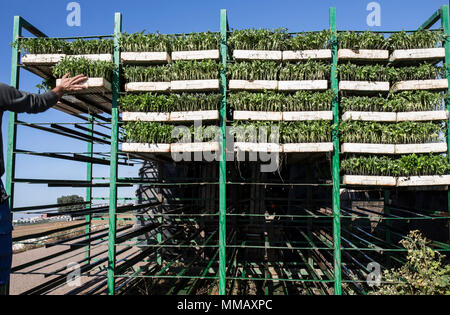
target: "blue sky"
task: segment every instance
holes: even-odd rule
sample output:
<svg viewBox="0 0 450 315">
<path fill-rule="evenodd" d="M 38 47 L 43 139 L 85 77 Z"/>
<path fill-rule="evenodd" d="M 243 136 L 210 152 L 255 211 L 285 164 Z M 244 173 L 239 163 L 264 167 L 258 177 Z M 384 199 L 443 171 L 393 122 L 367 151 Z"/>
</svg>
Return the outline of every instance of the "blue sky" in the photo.
<svg viewBox="0 0 450 315">
<path fill-rule="evenodd" d="M 328 8 L 334 5 L 337 9 L 337 22 L 339 30 L 386 30 L 415 29 L 422 23 L 438 8 L 449 2 L 442 0 L 381 0 L 377 1 L 381 6 L 381 27 L 367 27 L 366 18 L 369 12 L 365 9 L 370 0 L 319 0 L 315 1 L 287 0 L 270 1 L 266 0 L 183 0 L 160 1 L 142 0 L 77 0 L 81 7 L 81 27 L 69 27 L 66 22 L 67 14 L 66 7 L 70 0 L 24 0 L 19 2 L 0 1 L 0 82 L 10 83 L 11 40 L 14 15 L 20 15 L 49 36 L 59 37 L 112 34 L 114 29 L 114 12 L 123 12 L 123 27 L 126 32 L 137 32 L 145 29 L 150 32 L 173 33 L 212 31 L 219 31 L 219 10 L 223 8 L 228 10 L 230 27 L 235 29 L 250 28 L 274 28 L 285 27 L 292 31 L 322 30 L 328 28 Z M 17 160 L 17 178 L 85 179 L 85 166 L 81 163 L 51 159 L 19 156 Z M 86 144 L 81 142 L 20 126 L 18 135 L 17 148 L 34 151 L 86 152 Z M 16 186 L 16 206 L 40 205 L 56 202 L 56 198 L 64 194 L 79 194 L 84 196 L 85 189 L 49 188 L 44 185 L 33 185 L 21 184 Z M 31 122 L 74 122 L 75 120 L 55 110 L 50 110 L 38 115 L 19 115 L 19 120 Z M 37 92 L 36 86 L 41 80 L 35 76 L 23 71 L 20 88 L 30 92 Z M 4 149 L 6 153 L 7 125 L 8 115 L 4 113 L 2 123 Z M 109 167 L 95 166 L 94 176 L 109 176 Z M 120 168 L 120 176 L 137 176 L 137 168 Z M 133 189 L 119 189 L 119 196 L 134 197 Z M 109 195 L 106 189 L 98 189 L 93 193 L 99 198 Z M 107 147 L 97 146 L 95 151 L 107 151 Z"/>
</svg>

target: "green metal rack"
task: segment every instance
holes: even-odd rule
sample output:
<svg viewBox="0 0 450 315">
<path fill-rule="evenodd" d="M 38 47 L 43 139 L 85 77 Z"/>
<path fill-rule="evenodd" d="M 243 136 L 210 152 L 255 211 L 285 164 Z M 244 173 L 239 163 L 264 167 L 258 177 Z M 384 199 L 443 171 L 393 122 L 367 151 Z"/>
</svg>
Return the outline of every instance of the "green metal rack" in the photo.
<svg viewBox="0 0 450 315">
<path fill-rule="evenodd" d="M 332 108 L 334 118 L 333 143 L 334 149 L 330 158 L 330 182 L 280 182 L 250 176 L 250 180 L 238 181 L 235 167 L 227 166 L 226 155 L 227 98 L 228 92 L 226 70 L 230 60 L 228 47 L 229 23 L 226 9 L 220 11 L 220 91 L 222 95 L 220 106 L 220 161 L 209 170 L 211 179 L 200 175 L 175 179 L 161 178 L 151 181 L 140 178 L 119 178 L 119 165 L 127 165 L 127 154 L 119 150 L 121 135 L 119 105 L 119 98 L 123 93 L 120 80 L 121 58 L 122 15 L 116 12 L 114 34 L 100 37 L 110 36 L 114 38 L 114 70 L 112 86 L 111 112 L 102 115 L 89 112 L 71 115 L 85 121 L 87 149 L 77 160 L 86 164 L 86 181 L 23 180 L 15 178 L 16 156 L 22 152 L 16 148 L 17 126 L 22 124 L 15 113 L 10 112 L 6 177 L 6 190 L 11 195 L 10 206 L 13 211 L 54 209 L 57 205 L 50 205 L 14 208 L 14 184 L 21 182 L 68 186 L 86 187 L 86 208 L 79 212 L 84 218 L 84 222 L 65 229 L 53 230 L 38 236 L 48 237 L 55 233 L 69 233 L 81 227 L 83 240 L 75 244 L 68 241 L 53 243 L 69 246 L 64 250 L 13 268 L 14 273 L 32 274 L 37 272 L 22 270 L 48 262 L 55 257 L 65 258 L 81 248 L 84 255 L 82 273 L 90 279 L 84 288 L 72 290 L 72 294 L 124 294 L 149 280 L 152 291 L 171 285 L 164 293 L 195 294 L 201 286 L 209 287 L 208 293 L 224 295 L 233 293 L 233 284 L 248 281 L 260 282 L 264 294 L 279 292 L 272 288 L 279 285 L 282 293 L 301 292 L 308 294 L 349 294 L 355 290 L 363 294 L 368 293 L 363 285 L 368 271 L 365 262 L 385 260 L 388 267 L 403 262 L 402 249 L 391 243 L 403 235 L 391 224 L 397 222 L 449 220 L 447 216 L 439 216 L 432 212 L 420 212 L 394 205 L 393 191 L 368 188 L 383 193 L 371 201 L 382 205 L 383 211 L 378 213 L 362 207 L 358 210 L 341 205 L 341 188 L 350 188 L 341 185 L 340 170 L 339 110 L 338 51 L 336 9 L 330 8 L 329 19 L 331 34 L 331 88 L 334 93 Z M 312 189 L 323 189 L 332 196 L 322 203 L 330 212 L 311 211 L 304 207 L 300 213 L 274 213 L 279 223 L 268 223 L 268 213 L 246 213 L 247 205 L 256 202 L 243 194 L 249 191 L 260 197 L 258 187 L 269 187 L 282 192 L 295 188 L 304 188 L 310 196 Z M 188 197 L 179 196 L 180 203 L 189 202 L 193 205 L 203 201 L 209 205 L 205 208 L 195 207 L 189 210 L 172 207 L 170 212 L 165 211 L 161 201 L 152 199 L 137 205 L 118 205 L 119 201 L 136 201 L 136 198 L 119 198 L 118 189 L 139 184 L 160 191 L 174 186 L 192 194 Z M 450 87 L 450 31 L 448 6 L 443 6 L 418 29 L 428 29 L 440 20 L 445 34 L 445 65 Z M 25 293 L 43 294 L 63 285 L 66 275 L 60 267 L 55 271 L 42 273 L 55 278 Z M 23 28 L 38 37 L 47 37 L 22 18 L 15 16 L 13 41 L 21 40 Z M 378 220 L 385 239 L 369 234 L 370 230 L 351 224 L 352 220 Z M 244 228 L 250 229 L 255 226 L 264 232 L 264 245 L 253 244 L 250 239 L 240 239 Z M 13 46 L 11 85 L 19 88 L 20 51 Z M 100 143 L 96 126 L 110 128 L 110 135 L 99 137 L 111 147 L 107 154 L 94 151 L 94 143 Z M 139 210 L 154 209 L 151 215 L 157 221 L 137 229 L 130 228 L 140 219 L 148 220 Z M 110 170 L 109 178 L 93 178 L 93 168 L 95 164 L 108 165 Z M 187 229 L 163 238 L 162 228 L 167 228 L 167 221 Z M 109 187 L 109 198 L 92 196 L 94 187 Z M 156 242 L 141 241 L 137 238 L 156 230 Z M 264 252 L 264 262 L 259 264 L 251 260 L 252 253 Z M 93 229 L 92 222 L 106 219 L 108 223 L 100 230 Z M 446 243 L 434 241 L 436 248 L 444 252 L 450 249 Z M 145 163 L 148 159 L 138 155 L 132 155 L 132 163 Z M 292 254 L 298 261 L 272 259 L 267 256 L 286 257 Z M 194 257 L 182 257 L 188 254 L 167 254 L 176 250 L 185 251 Z M 94 201 L 108 200 L 110 206 L 97 206 Z M 269 239 L 275 229 L 281 229 L 278 239 Z M 287 202 L 287 198 L 271 196 L 272 201 Z M 25 238 L 16 238 L 17 243 L 37 236 L 33 235 Z M 446 99 L 446 108 L 450 111 L 450 99 Z M 448 212 L 450 212 L 450 191 L 448 193 Z M 450 143 L 450 133 L 447 128 L 447 143 Z M 67 158 L 51 153 L 50 157 Z M 65 131 L 62 135 L 71 136 L 70 132 Z M 292 239 L 293 234 L 303 239 Z M 399 216 L 398 211 L 409 214 Z M 300 205 L 303 200 L 293 200 Z M 243 200 L 236 200 L 239 194 Z M 218 194 L 211 193 L 217 188 Z"/>
</svg>

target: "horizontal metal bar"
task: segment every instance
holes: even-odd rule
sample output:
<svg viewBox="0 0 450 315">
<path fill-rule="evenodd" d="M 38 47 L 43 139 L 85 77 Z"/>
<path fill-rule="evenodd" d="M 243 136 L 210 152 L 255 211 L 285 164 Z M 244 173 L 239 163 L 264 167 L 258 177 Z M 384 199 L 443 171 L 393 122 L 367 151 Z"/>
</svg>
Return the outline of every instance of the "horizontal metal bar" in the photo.
<svg viewBox="0 0 450 315">
<path fill-rule="evenodd" d="M 85 201 L 81 202 L 68 203 L 60 204 L 53 204 L 36 206 L 20 207 L 15 208 L 11 211 L 14 212 L 19 212 L 36 210 L 49 209 L 53 208 L 69 206 L 80 205 L 88 204 L 91 202 L 87 201 Z"/>
<path fill-rule="evenodd" d="M 18 237 L 13 238 L 12 240 L 13 242 L 17 242 L 30 239 L 34 239 L 46 236 L 64 231 L 86 226 L 89 223 L 83 223 L 81 224 L 75 225 L 61 228 L 47 231 L 33 234 L 26 235 Z"/>
<path fill-rule="evenodd" d="M 40 37 L 47 37 L 45 38 L 51 40 L 58 39 L 62 40 L 79 39 L 93 39 L 100 38 L 98 39 L 105 38 L 112 38 L 115 36 L 113 35 L 93 35 L 91 36 L 85 36 L 67 37 L 57 37 L 39 36 Z M 19 39 L 33 39 L 33 37 L 25 37 L 21 36 L 23 37 L 19 37 Z"/>
<path fill-rule="evenodd" d="M 88 135 L 89 134 L 85 134 L 72 129 L 67 128 L 56 124 L 52 124 L 51 127 L 55 129 L 58 129 L 69 134 L 71 134 L 86 139 L 86 141 L 92 141 L 108 145 L 112 144 L 110 142 L 104 139 Z"/>
<path fill-rule="evenodd" d="M 81 137 L 69 134 L 50 128 L 39 126 L 29 123 L 21 122 L 21 125 L 32 128 L 60 135 L 72 138 L 78 140 L 84 141 L 88 141 L 89 142 L 91 140 L 86 140 L 86 139 Z"/>
</svg>

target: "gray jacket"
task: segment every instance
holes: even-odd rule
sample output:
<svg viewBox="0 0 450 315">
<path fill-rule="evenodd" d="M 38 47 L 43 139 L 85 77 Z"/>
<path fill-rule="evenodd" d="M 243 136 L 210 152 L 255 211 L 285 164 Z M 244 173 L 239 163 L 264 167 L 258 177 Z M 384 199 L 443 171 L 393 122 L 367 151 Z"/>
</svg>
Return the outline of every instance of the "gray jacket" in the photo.
<svg viewBox="0 0 450 315">
<path fill-rule="evenodd" d="M 0 82 L 0 176 L 2 176 L 5 172 L 2 137 L 1 132 L 1 119 L 4 111 L 10 111 L 18 113 L 40 113 L 45 111 L 56 104 L 58 100 L 57 94 L 51 91 L 43 94 L 33 94 L 21 91 Z"/>
<path fill-rule="evenodd" d="M 12 87 L 2 83 L 0 83 L 0 177 L 4 174 L 5 170 L 1 129 L 2 116 L 4 111 L 10 111 L 18 113 L 39 113 L 45 111 L 56 104 L 58 100 L 56 93 L 52 92 L 48 92 L 41 95 L 24 92 L 18 90 Z M 11 216 L 8 205 L 9 204 L 5 203 L 0 206 L 0 236 L 12 232 Z"/>
</svg>

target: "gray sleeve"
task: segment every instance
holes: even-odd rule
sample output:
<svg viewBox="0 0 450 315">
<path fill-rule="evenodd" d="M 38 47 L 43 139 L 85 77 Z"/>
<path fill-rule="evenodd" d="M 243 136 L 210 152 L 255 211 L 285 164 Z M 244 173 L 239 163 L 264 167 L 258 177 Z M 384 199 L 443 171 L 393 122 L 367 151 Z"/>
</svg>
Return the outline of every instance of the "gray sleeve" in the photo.
<svg viewBox="0 0 450 315">
<path fill-rule="evenodd" d="M 57 94 L 51 91 L 41 94 L 34 94 L 20 91 L 12 87 L 5 84 L 0 83 L 0 107 L 3 111 L 7 111 L 6 110 L 18 113 L 40 113 L 45 111 L 53 106 L 57 103 L 58 99 Z"/>
</svg>

